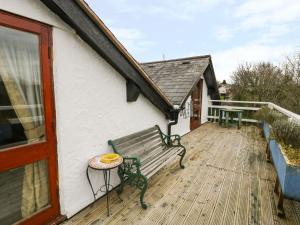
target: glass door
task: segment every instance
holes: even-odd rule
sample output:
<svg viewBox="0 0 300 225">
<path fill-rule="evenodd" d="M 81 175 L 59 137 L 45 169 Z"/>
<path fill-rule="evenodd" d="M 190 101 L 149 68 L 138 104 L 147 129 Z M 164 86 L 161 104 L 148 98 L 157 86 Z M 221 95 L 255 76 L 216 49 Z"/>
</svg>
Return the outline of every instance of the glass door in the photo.
<svg viewBox="0 0 300 225">
<path fill-rule="evenodd" d="M 51 60 L 49 52 L 51 40 L 51 29 L 46 25 L 0 11 L 0 225 L 8 225 L 16 223 L 42 224 L 55 218 L 59 213 L 57 185 L 57 168 L 56 153 L 55 122 L 52 83 L 51 68 Z"/>
</svg>

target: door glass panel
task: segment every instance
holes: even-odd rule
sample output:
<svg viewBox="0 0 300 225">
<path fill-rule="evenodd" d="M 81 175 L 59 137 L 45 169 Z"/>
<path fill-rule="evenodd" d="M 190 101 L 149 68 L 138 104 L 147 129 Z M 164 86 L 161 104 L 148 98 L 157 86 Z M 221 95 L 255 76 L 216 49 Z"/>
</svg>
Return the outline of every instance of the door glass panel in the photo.
<svg viewBox="0 0 300 225">
<path fill-rule="evenodd" d="M 28 144 L 44 140 L 45 135 L 43 104 L 40 61 L 39 40 L 38 35 L 33 34 L 1 26 L 0 27 L 0 151 L 6 148 L 16 146 L 22 144 Z"/>
<path fill-rule="evenodd" d="M 48 173 L 48 165 L 46 160 L 41 160 L 25 166 L 17 168 L 2 172 L 0 172 L 0 225 L 9 225 L 14 223 L 24 218 L 30 217 L 34 213 L 44 208 L 49 205 L 49 196 Z"/>
</svg>

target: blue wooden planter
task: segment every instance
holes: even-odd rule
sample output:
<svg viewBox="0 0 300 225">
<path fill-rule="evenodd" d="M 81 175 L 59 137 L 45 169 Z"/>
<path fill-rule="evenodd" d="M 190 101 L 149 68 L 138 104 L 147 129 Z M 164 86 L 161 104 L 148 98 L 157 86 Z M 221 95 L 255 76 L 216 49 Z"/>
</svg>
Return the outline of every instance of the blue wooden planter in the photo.
<svg viewBox="0 0 300 225">
<path fill-rule="evenodd" d="M 278 177 L 283 194 L 285 198 L 287 198 L 295 200 L 300 201 L 300 167 L 298 166 L 289 165 L 286 161 L 285 157 L 283 155 L 281 150 L 281 146 L 274 140 L 270 140 L 269 145 L 269 146 L 271 153 L 272 160 L 276 169 Z"/>
<path fill-rule="evenodd" d="M 262 126 L 264 136 L 268 142 L 270 135 L 270 125 L 268 123 L 264 122 L 263 121 Z"/>
<path fill-rule="evenodd" d="M 300 167 L 298 166 L 289 165 L 286 160 L 283 154 L 282 153 L 280 144 L 279 144 L 273 139 L 269 139 L 270 137 L 270 125 L 264 122 L 263 125 L 263 131 L 267 141 L 269 140 L 269 149 L 271 153 L 271 157 L 277 173 L 282 192 L 285 198 L 291 199 L 295 200 L 300 201 Z"/>
</svg>

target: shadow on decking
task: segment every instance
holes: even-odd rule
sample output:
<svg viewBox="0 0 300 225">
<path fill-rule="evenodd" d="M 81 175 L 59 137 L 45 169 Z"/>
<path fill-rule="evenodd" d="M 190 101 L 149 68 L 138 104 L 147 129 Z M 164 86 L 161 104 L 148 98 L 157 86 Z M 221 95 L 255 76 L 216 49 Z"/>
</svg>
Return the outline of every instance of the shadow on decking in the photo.
<svg viewBox="0 0 300 225">
<path fill-rule="evenodd" d="M 187 135 L 183 139 L 183 143 L 187 148 L 187 155 L 184 162 L 186 167 L 184 171 L 180 169 L 177 161 L 167 166 L 149 180 L 149 188 L 145 196 L 145 200 L 148 204 L 148 210 L 143 210 L 139 204 L 139 191 L 126 185 L 122 194 L 123 202 L 119 200 L 114 192 L 110 193 L 110 200 L 112 213 L 111 217 L 106 217 L 106 200 L 102 198 L 69 220 L 64 224 L 91 224 L 95 225 L 102 224 L 179 224 L 211 224 L 215 225 L 222 224 L 235 224 L 239 225 L 250 224 L 300 224 L 300 202 L 285 200 L 284 205 L 287 218 L 283 219 L 276 216 L 276 203 L 277 197 L 273 192 L 275 172 L 273 166 L 265 161 L 265 142 L 260 136 L 259 130 L 253 126 L 244 126 L 241 130 L 221 128 L 214 124 L 206 124 Z"/>
</svg>

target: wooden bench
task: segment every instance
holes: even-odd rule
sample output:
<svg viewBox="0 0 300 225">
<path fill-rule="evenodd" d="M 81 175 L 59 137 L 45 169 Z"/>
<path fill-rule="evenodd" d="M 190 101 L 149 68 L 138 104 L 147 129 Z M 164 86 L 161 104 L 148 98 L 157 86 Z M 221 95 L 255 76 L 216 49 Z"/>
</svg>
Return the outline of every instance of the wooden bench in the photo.
<svg viewBox="0 0 300 225">
<path fill-rule="evenodd" d="M 147 206 L 143 200 L 148 184 L 148 179 L 164 166 L 171 161 L 178 155 L 181 157 L 179 163 L 181 168 L 184 168 L 182 161 L 186 151 L 185 147 L 180 142 L 180 135 L 173 135 L 169 136 L 163 133 L 157 124 L 156 126 L 150 128 L 115 140 L 109 140 L 108 144 L 112 146 L 114 152 L 119 154 L 124 158 L 124 162 L 118 169 L 118 173 L 121 183 L 118 189 L 118 194 L 122 193 L 125 182 L 141 190 L 140 201 L 143 208 L 146 210 Z"/>
</svg>

